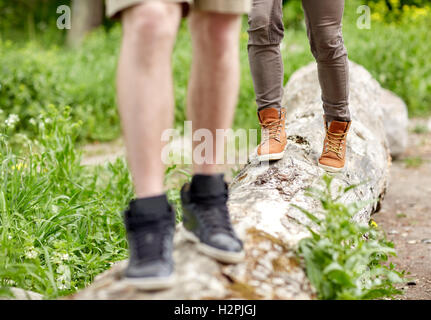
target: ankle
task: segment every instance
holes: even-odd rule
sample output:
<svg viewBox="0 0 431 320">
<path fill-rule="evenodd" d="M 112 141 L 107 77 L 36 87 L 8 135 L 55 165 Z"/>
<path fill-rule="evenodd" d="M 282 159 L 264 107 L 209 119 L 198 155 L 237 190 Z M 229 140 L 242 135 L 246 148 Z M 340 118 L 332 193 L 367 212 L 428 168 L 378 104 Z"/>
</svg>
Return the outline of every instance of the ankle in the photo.
<svg viewBox="0 0 431 320">
<path fill-rule="evenodd" d="M 329 124 L 333 121 L 340 122 L 351 122 L 351 119 L 349 118 L 345 118 L 330 116 L 326 116 L 325 114 L 325 120 L 327 124 Z"/>
<path fill-rule="evenodd" d="M 128 216 L 130 217 L 134 216 L 134 217 L 138 216 L 141 218 L 147 218 L 151 220 L 155 219 L 156 220 L 166 218 L 171 218 L 172 214 L 172 209 L 168 201 L 166 194 L 162 194 L 156 196 L 140 198 L 134 199 L 130 201 L 129 205 Z"/>
<path fill-rule="evenodd" d="M 218 164 L 217 160 L 218 161 L 223 160 L 222 155 L 217 155 L 212 159 L 207 159 L 211 161 L 206 161 L 206 160 L 201 164 L 194 163 L 193 166 L 193 171 L 194 175 L 201 175 L 210 176 L 219 174 L 223 172 L 222 164 Z M 215 150 L 219 147 L 214 147 L 214 151 Z"/>
<path fill-rule="evenodd" d="M 149 180 L 145 182 L 145 185 L 142 183 L 139 185 L 136 184 L 135 189 L 136 197 L 137 201 L 139 199 L 150 199 L 160 197 L 164 195 L 164 188 L 162 183 L 159 183 L 159 181 L 155 182 Z"/>
<path fill-rule="evenodd" d="M 224 174 L 195 174 L 192 179 L 190 186 L 190 190 L 191 194 L 208 195 L 217 195 L 226 192 L 226 184 L 224 180 Z"/>
</svg>

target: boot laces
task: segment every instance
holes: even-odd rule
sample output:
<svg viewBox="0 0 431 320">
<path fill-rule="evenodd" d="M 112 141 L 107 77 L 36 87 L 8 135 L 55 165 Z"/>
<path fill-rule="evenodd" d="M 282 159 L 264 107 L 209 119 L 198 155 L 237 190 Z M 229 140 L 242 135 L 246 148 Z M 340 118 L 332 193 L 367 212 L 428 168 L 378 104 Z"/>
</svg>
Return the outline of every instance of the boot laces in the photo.
<svg viewBox="0 0 431 320">
<path fill-rule="evenodd" d="M 283 129 L 284 121 L 284 113 L 285 112 L 281 111 L 280 117 L 281 118 L 276 120 L 269 123 L 266 123 L 262 124 L 263 134 L 263 140 L 266 141 L 273 139 L 278 140 L 276 141 L 280 142 L 280 138 L 282 127 Z"/>
<path fill-rule="evenodd" d="M 342 156 L 342 151 L 344 143 L 344 140 L 347 134 L 348 133 L 333 133 L 328 130 L 327 131 L 327 137 L 326 135 L 327 141 L 325 147 L 325 153 L 332 152 L 334 152 L 337 156 L 341 158 Z"/>
<path fill-rule="evenodd" d="M 197 214 L 202 221 L 204 227 L 209 229 L 211 233 L 224 233 L 233 236 L 233 229 L 230 220 L 230 218 L 226 203 L 228 198 L 227 192 L 219 195 L 205 196 L 206 197 L 193 196 L 193 202 L 197 205 L 201 207 L 201 210 L 197 210 Z"/>
</svg>

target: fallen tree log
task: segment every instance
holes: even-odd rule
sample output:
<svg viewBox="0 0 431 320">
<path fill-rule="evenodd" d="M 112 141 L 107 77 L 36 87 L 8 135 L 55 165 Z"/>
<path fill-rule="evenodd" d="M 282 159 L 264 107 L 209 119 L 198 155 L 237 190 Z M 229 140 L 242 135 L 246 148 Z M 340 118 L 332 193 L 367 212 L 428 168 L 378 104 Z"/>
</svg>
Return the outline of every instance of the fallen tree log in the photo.
<svg viewBox="0 0 431 320">
<path fill-rule="evenodd" d="M 305 195 L 305 189 L 318 183 L 324 173 L 316 164 L 321 151 L 324 134 L 320 93 L 315 64 L 303 68 L 292 76 L 286 88 L 284 103 L 288 108 L 287 125 L 288 147 L 284 159 L 269 165 L 260 165 L 252 154 L 248 163 L 231 184 L 229 205 L 236 230 L 245 241 L 246 258 L 243 263 L 233 266 L 226 266 L 196 252 L 192 244 L 185 241 L 180 224 L 177 228 L 174 256 L 178 278 L 176 286 L 169 290 L 151 293 L 139 291 L 121 282 L 121 275 L 126 262 L 121 262 L 108 271 L 97 277 L 90 287 L 74 295 L 71 299 L 221 299 L 234 298 L 257 299 L 311 299 L 314 294 L 302 267 L 296 258 L 294 250 L 299 240 L 309 235 L 301 223 L 307 223 L 307 219 L 292 203 L 314 212 L 319 206 L 319 202 Z M 353 121 L 348 140 L 348 161 L 345 171 L 334 176 L 335 187 L 367 182 L 345 194 L 341 201 L 348 203 L 362 200 L 383 199 L 387 185 L 391 159 L 382 119 L 384 114 L 386 123 L 391 123 L 391 117 L 399 116 L 389 112 L 383 112 L 381 106 L 395 110 L 402 109 L 401 105 L 395 106 L 389 103 L 401 103 L 394 98 L 385 104 L 381 101 L 384 91 L 365 69 L 352 63 L 350 68 L 351 76 L 351 106 Z M 356 214 L 354 219 L 362 223 L 367 223 L 372 213 L 379 209 L 377 202 L 369 205 Z"/>
</svg>

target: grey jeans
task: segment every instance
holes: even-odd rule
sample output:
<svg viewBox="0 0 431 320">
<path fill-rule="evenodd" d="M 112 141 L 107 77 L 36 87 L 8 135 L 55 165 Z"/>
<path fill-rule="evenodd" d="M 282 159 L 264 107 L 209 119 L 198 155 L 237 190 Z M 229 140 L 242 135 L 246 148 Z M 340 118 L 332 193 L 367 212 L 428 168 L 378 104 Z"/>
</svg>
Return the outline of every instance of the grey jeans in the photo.
<svg viewBox="0 0 431 320">
<path fill-rule="evenodd" d="M 302 0 L 308 36 L 312 53 L 317 62 L 319 80 L 322 91 L 322 97 L 324 112 L 328 121 L 336 120 L 343 121 L 350 121 L 350 114 L 348 105 L 349 93 L 349 82 L 347 50 L 344 45 L 342 31 L 342 20 L 344 9 L 344 0 Z M 252 10 L 249 16 L 249 40 L 248 47 L 249 59 L 256 96 L 256 100 L 259 110 L 270 107 L 281 108 L 281 103 L 283 92 L 283 83 L 284 71 L 280 47 L 284 34 L 284 29 L 282 15 L 282 0 L 253 0 Z"/>
</svg>

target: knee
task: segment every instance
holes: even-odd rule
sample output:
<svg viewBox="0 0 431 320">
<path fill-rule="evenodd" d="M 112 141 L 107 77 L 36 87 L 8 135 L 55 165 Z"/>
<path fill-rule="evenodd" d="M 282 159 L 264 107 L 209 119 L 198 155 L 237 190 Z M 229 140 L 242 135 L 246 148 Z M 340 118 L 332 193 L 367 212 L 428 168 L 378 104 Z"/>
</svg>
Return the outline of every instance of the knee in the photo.
<svg viewBox="0 0 431 320">
<path fill-rule="evenodd" d="M 313 36 L 311 42 L 312 51 L 315 58 L 318 62 L 323 62 L 332 61 L 348 54 L 344 45 L 341 27 L 331 27 L 319 28 L 313 31 Z"/>
<path fill-rule="evenodd" d="M 270 21 L 270 16 L 268 15 L 264 12 L 257 10 L 252 10 L 250 14 L 248 19 L 249 29 L 251 30 L 263 28 L 269 25 Z"/>
<path fill-rule="evenodd" d="M 249 45 L 259 45 L 280 44 L 283 38 L 284 34 L 284 27 L 283 22 L 281 16 L 273 16 L 271 17 L 264 12 L 256 10 L 257 12 L 252 11 L 249 17 L 248 21 L 249 27 L 248 31 L 249 35 Z"/>
<path fill-rule="evenodd" d="M 240 17 L 236 15 L 226 14 L 210 14 L 205 14 L 190 21 L 193 32 L 196 38 L 196 42 L 201 48 L 210 50 L 214 53 L 218 53 L 215 51 L 224 51 L 230 48 L 237 47 L 239 41 L 238 37 L 240 28 Z"/>
<path fill-rule="evenodd" d="M 169 5 L 155 1 L 135 6 L 125 11 L 122 17 L 123 23 L 124 35 L 128 36 L 136 41 L 155 44 L 159 42 L 175 38 L 180 18 L 180 11 L 179 6 Z"/>
<path fill-rule="evenodd" d="M 239 42 L 240 19 L 238 16 L 230 15 L 218 15 L 211 18 L 208 22 L 208 30 L 207 28 L 209 38 L 211 38 L 214 46 L 226 48 L 238 42 Z"/>
</svg>

